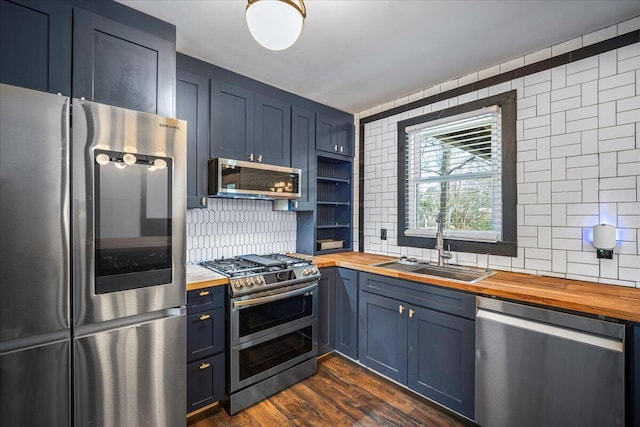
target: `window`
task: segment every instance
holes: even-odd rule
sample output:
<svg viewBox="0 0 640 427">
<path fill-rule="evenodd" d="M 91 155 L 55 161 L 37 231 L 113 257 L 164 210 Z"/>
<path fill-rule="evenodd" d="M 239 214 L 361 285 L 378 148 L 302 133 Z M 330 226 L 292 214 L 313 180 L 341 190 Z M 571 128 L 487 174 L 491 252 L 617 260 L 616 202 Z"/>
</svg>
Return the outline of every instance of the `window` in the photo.
<svg viewBox="0 0 640 427">
<path fill-rule="evenodd" d="M 434 247 L 438 217 L 442 219 L 444 237 L 453 250 L 515 256 L 517 252 L 515 218 L 516 195 L 515 186 L 515 91 L 403 121 L 398 124 L 399 160 L 399 232 L 398 241 L 401 246 Z"/>
</svg>

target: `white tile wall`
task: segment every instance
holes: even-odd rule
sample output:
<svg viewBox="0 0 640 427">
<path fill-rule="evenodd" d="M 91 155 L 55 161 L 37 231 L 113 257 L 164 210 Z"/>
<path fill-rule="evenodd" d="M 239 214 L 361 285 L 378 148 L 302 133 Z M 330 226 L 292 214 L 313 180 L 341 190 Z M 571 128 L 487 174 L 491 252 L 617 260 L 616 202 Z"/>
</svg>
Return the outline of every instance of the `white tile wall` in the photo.
<svg viewBox="0 0 640 427">
<path fill-rule="evenodd" d="M 213 198 L 208 200 L 208 209 L 189 209 L 186 216 L 187 228 L 187 262 L 192 265 L 201 261 L 254 253 L 259 254 L 279 252 L 294 252 L 296 247 L 296 231 L 297 225 L 295 212 L 279 211 L 272 211 L 272 202 L 260 200 L 230 199 Z"/>
<path fill-rule="evenodd" d="M 393 255 L 405 255 L 434 260 L 435 250 L 398 246 L 396 185 L 397 141 L 396 123 L 401 120 L 513 89 L 517 90 L 517 193 L 518 256 L 514 258 L 489 256 L 489 266 L 496 269 L 516 271 L 640 288 L 640 42 L 623 48 L 457 97 L 365 125 L 365 143 L 364 238 L 364 251 Z M 640 28 L 640 16 L 630 20 L 495 66 L 359 113 L 357 119 L 515 68 L 560 54 Z M 590 243 L 591 227 L 601 221 L 618 226 L 617 244 L 613 260 L 598 260 Z M 486 255 L 455 253 L 453 261 L 462 265 L 486 266 Z M 379 240 L 380 228 L 388 228 L 388 241 Z M 358 211 L 353 223 L 358 224 Z"/>
</svg>

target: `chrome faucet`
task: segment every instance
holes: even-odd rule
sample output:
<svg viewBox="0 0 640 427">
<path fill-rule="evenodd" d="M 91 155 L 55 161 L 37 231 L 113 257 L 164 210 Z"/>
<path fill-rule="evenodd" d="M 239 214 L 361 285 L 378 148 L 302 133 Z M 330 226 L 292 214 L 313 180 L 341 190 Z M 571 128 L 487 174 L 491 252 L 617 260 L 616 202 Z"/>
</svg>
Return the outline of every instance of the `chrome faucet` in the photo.
<svg viewBox="0 0 640 427">
<path fill-rule="evenodd" d="M 444 247 L 443 234 L 444 216 L 444 212 L 440 212 L 437 217 L 436 223 L 437 223 L 436 245 L 435 247 L 438 251 L 438 266 L 444 266 L 445 262 L 445 259 L 451 259 L 452 257 L 450 250 L 445 252 Z"/>
</svg>

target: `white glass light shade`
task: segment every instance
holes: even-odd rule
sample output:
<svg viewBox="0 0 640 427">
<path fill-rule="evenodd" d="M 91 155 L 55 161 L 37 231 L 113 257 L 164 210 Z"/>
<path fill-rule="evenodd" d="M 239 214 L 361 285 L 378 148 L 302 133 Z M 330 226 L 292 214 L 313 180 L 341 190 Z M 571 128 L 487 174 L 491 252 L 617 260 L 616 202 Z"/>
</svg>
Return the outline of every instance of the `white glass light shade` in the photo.
<svg viewBox="0 0 640 427">
<path fill-rule="evenodd" d="M 126 166 L 127 165 L 121 162 L 116 162 L 115 165 L 116 168 L 120 169 L 124 169 Z"/>
<path fill-rule="evenodd" d="M 264 47 L 271 50 L 283 50 L 291 46 L 298 38 L 302 30 L 306 13 L 303 0 L 250 0 L 246 10 L 246 16 L 247 24 L 252 35 L 256 41 Z"/>
</svg>

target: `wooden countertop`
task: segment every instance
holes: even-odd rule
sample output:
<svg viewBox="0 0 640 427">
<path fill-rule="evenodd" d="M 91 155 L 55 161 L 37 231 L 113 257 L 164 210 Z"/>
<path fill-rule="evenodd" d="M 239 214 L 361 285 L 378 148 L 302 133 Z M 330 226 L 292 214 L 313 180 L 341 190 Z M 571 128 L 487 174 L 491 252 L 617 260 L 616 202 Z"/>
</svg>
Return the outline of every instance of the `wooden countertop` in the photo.
<svg viewBox="0 0 640 427">
<path fill-rule="evenodd" d="M 312 257 L 301 255 L 306 258 L 311 258 L 319 268 L 337 266 L 408 280 L 432 284 L 466 291 L 524 302 L 625 320 L 640 322 L 640 289 L 572 280 L 500 271 L 476 284 L 469 284 L 434 278 L 372 266 L 375 264 L 395 259 L 387 256 L 355 252 L 339 253 Z"/>
<path fill-rule="evenodd" d="M 228 278 L 205 268 L 199 265 L 187 265 L 186 268 L 187 291 L 200 289 L 208 287 L 224 285 L 228 284 Z"/>
</svg>

